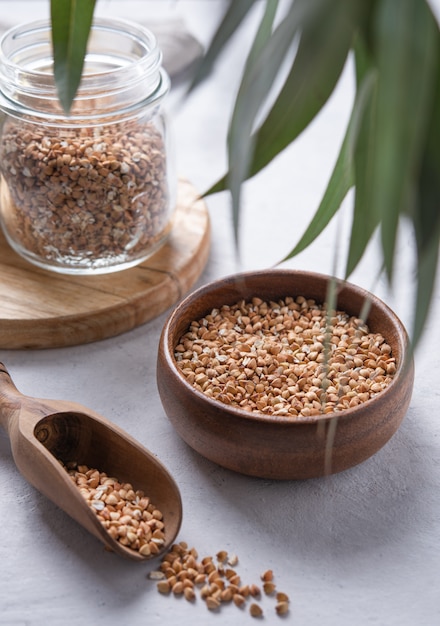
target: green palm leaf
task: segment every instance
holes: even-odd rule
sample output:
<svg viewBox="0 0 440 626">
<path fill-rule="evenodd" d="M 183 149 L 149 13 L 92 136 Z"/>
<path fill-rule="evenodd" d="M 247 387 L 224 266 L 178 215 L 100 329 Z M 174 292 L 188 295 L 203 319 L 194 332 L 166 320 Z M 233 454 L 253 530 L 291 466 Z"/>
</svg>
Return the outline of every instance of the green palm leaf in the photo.
<svg viewBox="0 0 440 626">
<path fill-rule="evenodd" d="M 292 68 L 276 101 L 256 135 L 256 147 L 250 175 L 255 175 L 283 150 L 298 137 L 324 106 L 335 87 L 343 70 L 353 39 L 353 27 L 363 14 L 362 2 L 358 0 L 340 0 L 336 3 L 328 0 L 305 0 L 300 24 L 301 36 Z"/>
<path fill-rule="evenodd" d="M 425 137 L 434 94 L 433 90 L 439 55 L 437 42 L 438 27 L 426 3 L 419 0 L 403 0 L 397 3 L 393 0 L 381 0 L 375 17 L 374 30 L 375 61 L 378 69 L 378 85 L 376 113 L 376 122 L 374 130 L 374 156 L 372 178 L 372 205 L 380 216 L 383 253 L 387 274 L 392 277 L 395 244 L 399 216 L 410 210 L 416 188 Z"/>
<path fill-rule="evenodd" d="M 69 113 L 81 79 L 86 51 L 95 5 L 95 0 L 51 0 L 52 42 L 53 46 L 54 68 L 55 81 L 60 101 L 65 112 Z"/>
<path fill-rule="evenodd" d="M 356 84 L 358 93 L 364 91 L 365 97 L 363 111 L 359 121 L 359 129 L 353 153 L 354 161 L 355 195 L 352 226 L 351 230 L 349 248 L 346 264 L 346 278 L 350 275 L 362 257 L 367 245 L 380 222 L 380 217 L 371 198 L 371 183 L 374 159 L 374 147 L 375 109 L 377 94 L 377 71 L 369 55 L 363 34 L 359 33 L 355 46 Z M 366 89 L 367 85 L 371 88 Z"/>
<path fill-rule="evenodd" d="M 333 91 L 341 74 L 352 42 L 354 24 L 363 16 L 364 10 L 363 3 L 359 0 L 338 0 L 339 9 L 335 11 L 335 3 L 329 0 L 297 0 L 292 5 L 287 16 L 274 32 L 267 44 L 261 52 L 258 65 L 259 71 L 274 77 L 279 67 L 280 50 L 288 51 L 296 33 L 301 31 L 301 36 L 296 54 L 289 73 L 276 100 L 261 126 L 252 138 L 253 150 L 248 177 L 254 176 L 300 135 L 322 108 Z M 205 193 L 209 194 L 218 192 L 227 188 L 228 177 L 226 174 Z M 236 165 L 229 162 L 229 172 Z M 249 84 L 256 76 L 247 77 Z"/>
<path fill-rule="evenodd" d="M 258 72 L 258 64 L 259 54 L 266 44 L 270 37 L 278 6 L 278 0 L 273 0 L 268 3 L 245 65 L 244 77 L 237 95 L 228 133 L 228 161 L 233 165 L 228 174 L 228 187 L 231 191 L 234 231 L 237 243 L 241 189 L 242 182 L 247 178 L 253 150 L 252 132 L 256 116 L 274 79 L 266 72 Z M 280 56 L 284 56 L 283 49 Z"/>
<path fill-rule="evenodd" d="M 411 216 L 415 232 L 417 247 L 417 288 L 412 336 L 416 344 L 422 335 L 429 311 L 435 284 L 438 263 L 440 240 L 440 117 L 438 113 L 440 109 L 440 66 L 437 71 L 437 79 L 435 97 L 432 107 L 425 151 L 422 163 L 417 195 Z"/>
<path fill-rule="evenodd" d="M 355 99 L 348 127 L 334 168 L 320 204 L 304 234 L 299 241 L 283 261 L 290 259 L 308 247 L 323 231 L 340 207 L 346 195 L 355 182 L 354 169 L 354 155 L 362 122 L 371 93 L 374 88 L 375 77 L 373 73 L 365 78 L 364 82 Z"/>
<path fill-rule="evenodd" d="M 216 61 L 227 43 L 237 30 L 257 0 L 231 0 L 227 10 L 220 24 L 215 33 L 211 42 L 198 67 L 188 91 L 189 92 L 193 90 L 201 83 L 202 83 L 211 72 Z"/>
</svg>

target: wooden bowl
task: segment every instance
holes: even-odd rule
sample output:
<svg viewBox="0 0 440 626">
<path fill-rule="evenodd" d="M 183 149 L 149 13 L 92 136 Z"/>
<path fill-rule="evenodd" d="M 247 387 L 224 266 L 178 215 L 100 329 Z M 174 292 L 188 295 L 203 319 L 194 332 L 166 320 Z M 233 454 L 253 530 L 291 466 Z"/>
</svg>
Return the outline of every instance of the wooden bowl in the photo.
<svg viewBox="0 0 440 626">
<path fill-rule="evenodd" d="M 337 309 L 358 317 L 367 297 L 371 303 L 367 324 L 371 332 L 380 332 L 391 347 L 398 368 L 391 383 L 380 393 L 355 407 L 318 416 L 312 419 L 265 415 L 233 407 L 211 398 L 191 385 L 177 367 L 174 354 L 176 345 L 193 320 L 199 319 L 216 307 L 226 304 L 232 305 L 242 299 L 248 300 L 256 296 L 264 300 L 275 300 L 289 296 L 305 296 L 323 304 L 325 300 L 330 276 L 293 270 L 267 270 L 231 276 L 206 285 L 186 297 L 172 312 L 162 331 L 158 353 L 157 374 L 158 389 L 166 414 L 183 440 L 200 454 L 219 465 L 243 474 L 272 479 L 304 479 L 342 471 L 364 461 L 380 449 L 397 430 L 408 408 L 413 387 L 414 367 L 407 334 L 401 322 L 389 307 L 372 294 L 359 287 L 344 281 L 338 281 Z"/>
</svg>

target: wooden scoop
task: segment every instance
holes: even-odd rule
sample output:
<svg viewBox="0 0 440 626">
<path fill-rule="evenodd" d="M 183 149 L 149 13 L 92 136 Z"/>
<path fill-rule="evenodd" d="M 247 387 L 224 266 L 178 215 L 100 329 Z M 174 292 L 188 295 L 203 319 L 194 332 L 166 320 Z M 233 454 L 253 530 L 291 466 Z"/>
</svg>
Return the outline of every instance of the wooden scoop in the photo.
<svg viewBox="0 0 440 626">
<path fill-rule="evenodd" d="M 35 399 L 21 394 L 15 387 L 5 366 L 0 362 L 0 423 L 8 433 L 14 460 L 21 474 L 38 490 L 51 500 L 105 544 L 107 548 L 123 556 L 139 561 L 151 558 L 124 546 L 110 536 L 82 495 L 61 463 L 77 462 L 106 473 L 122 482 L 130 482 L 134 489 L 143 491 L 163 514 L 165 542 L 160 551 L 165 551 L 173 542 L 179 530 L 182 517 L 182 506 L 180 492 L 175 482 L 165 467 L 145 448 L 121 429 L 101 416 L 76 403 L 54 400 Z"/>
</svg>

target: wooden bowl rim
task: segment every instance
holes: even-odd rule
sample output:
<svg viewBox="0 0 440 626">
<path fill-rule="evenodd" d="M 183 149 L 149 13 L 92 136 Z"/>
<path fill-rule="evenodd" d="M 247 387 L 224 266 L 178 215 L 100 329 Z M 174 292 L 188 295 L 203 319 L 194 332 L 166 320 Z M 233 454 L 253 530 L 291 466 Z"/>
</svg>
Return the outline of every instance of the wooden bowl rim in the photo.
<svg viewBox="0 0 440 626">
<path fill-rule="evenodd" d="M 391 394 L 405 372 L 411 370 L 413 366 L 413 355 L 408 360 L 409 346 L 409 340 L 407 332 L 401 320 L 392 309 L 377 296 L 365 289 L 349 281 L 325 274 L 316 272 L 291 269 L 269 269 L 263 270 L 248 271 L 228 275 L 205 284 L 196 289 L 186 296 L 172 311 L 165 323 L 160 341 L 160 345 L 168 367 L 180 384 L 201 401 L 212 407 L 215 411 L 224 412 L 235 417 L 260 423 L 299 426 L 311 426 L 323 421 L 327 422 L 336 419 L 348 420 L 362 412 L 367 411 L 376 402 L 384 399 Z M 385 389 L 372 398 L 354 407 L 322 415 L 299 418 L 277 415 L 267 415 L 263 413 L 249 412 L 234 406 L 227 405 L 217 400 L 211 398 L 191 385 L 177 366 L 175 358 L 170 348 L 171 341 L 170 326 L 179 319 L 191 304 L 207 294 L 211 294 L 225 285 L 231 284 L 236 281 L 266 276 L 269 277 L 275 274 L 287 277 L 303 277 L 322 280 L 336 280 L 339 286 L 349 289 L 364 298 L 370 298 L 371 302 L 383 312 L 396 330 L 402 356 L 392 380 Z M 304 293 L 299 295 L 308 296 Z"/>
</svg>

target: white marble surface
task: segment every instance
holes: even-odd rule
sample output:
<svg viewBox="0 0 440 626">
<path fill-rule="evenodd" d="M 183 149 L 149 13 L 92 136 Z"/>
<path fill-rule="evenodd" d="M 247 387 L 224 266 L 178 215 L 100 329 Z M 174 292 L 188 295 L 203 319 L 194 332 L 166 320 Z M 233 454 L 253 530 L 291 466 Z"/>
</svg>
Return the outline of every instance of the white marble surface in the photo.
<svg viewBox="0 0 440 626">
<path fill-rule="evenodd" d="M 89 345 L 46 351 L 0 351 L 0 359 L 6 363 L 18 387 L 28 395 L 76 400 L 112 419 L 157 454 L 175 476 L 183 495 L 184 517 L 179 538 L 197 547 L 201 554 L 214 554 L 223 548 L 240 556 L 239 571 L 246 582 L 257 582 L 262 571 L 273 568 L 278 586 L 291 596 L 291 614 L 284 620 L 273 615 L 273 602 L 265 598 L 266 624 L 288 623 L 297 626 L 434 626 L 440 623 L 440 504 L 439 331 L 440 295 L 438 288 L 433 309 L 416 358 L 416 381 L 410 408 L 400 430 L 382 450 L 363 464 L 338 475 L 302 482 L 278 482 L 247 478 L 217 467 L 190 450 L 173 430 L 162 409 L 155 384 L 156 345 L 167 314 L 125 335 Z M 152 566 L 134 564 L 104 551 L 101 544 L 26 483 L 15 468 L 6 436 L 0 433 L 0 625 L 5 626 L 115 626 L 219 624 L 230 625 L 255 623 L 249 614 L 229 605 L 219 615 L 209 613 L 199 600 L 194 606 L 181 599 L 160 596 L 145 575 Z M 212 221 L 213 241 L 210 259 L 199 284 L 240 269 L 260 268 L 276 263 L 296 241 L 318 202 L 339 145 L 352 98 L 352 70 L 348 66 L 336 93 L 311 128 L 263 174 L 246 186 L 241 263 L 235 261 L 227 196 L 212 197 L 208 204 Z M 236 84 L 249 32 L 244 32 L 231 45 L 213 77 L 183 106 L 173 108 L 179 172 L 189 177 L 202 190 L 223 173 L 225 135 L 230 103 Z M 101 0 L 97 11 L 139 19 L 181 15 L 203 43 L 208 40 L 223 6 L 215 0 L 184 0 L 165 2 Z M 374 290 L 410 325 L 411 313 L 408 302 L 412 292 L 412 250 L 409 235 L 404 231 L 399 242 L 401 257 L 396 284 L 392 292 L 381 282 Z M 288 266 L 321 271 L 332 271 L 337 230 L 342 233 L 338 245 L 344 250 L 350 205 L 348 200 L 343 222 L 338 219 L 317 242 Z M 0 0 L 0 20 L 10 23 L 44 15 L 49 2 Z M 378 266 L 377 249 L 373 244 L 352 280 L 370 289 Z"/>
</svg>

